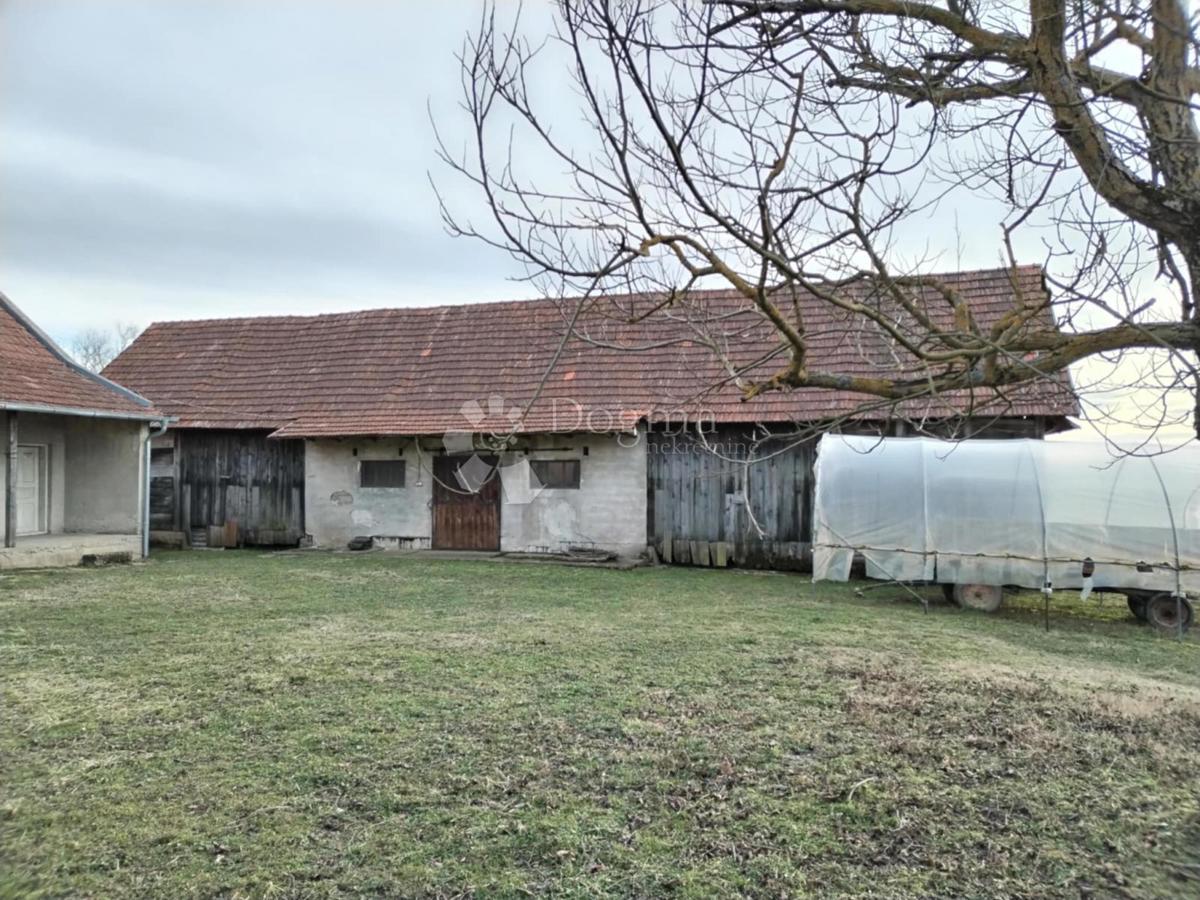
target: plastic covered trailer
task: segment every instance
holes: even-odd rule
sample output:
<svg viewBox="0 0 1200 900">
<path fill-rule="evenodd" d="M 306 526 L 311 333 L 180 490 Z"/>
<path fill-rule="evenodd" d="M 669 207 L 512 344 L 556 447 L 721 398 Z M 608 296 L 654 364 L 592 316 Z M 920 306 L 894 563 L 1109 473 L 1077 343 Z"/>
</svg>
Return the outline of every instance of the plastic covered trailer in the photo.
<svg viewBox="0 0 1200 900">
<path fill-rule="evenodd" d="M 982 609 L 998 608 L 1004 585 L 1045 591 L 1076 588 L 1124 592 L 1135 615 L 1162 628 L 1187 627 L 1192 613 L 1187 597 L 1200 594 L 1200 446 L 1190 446 L 1162 455 L 1113 458 L 1103 444 L 1013 439 L 952 442 L 930 439 L 826 435 L 818 446 L 814 508 L 814 580 L 847 580 L 855 555 L 863 557 L 868 578 L 953 585 L 957 600 Z"/>
</svg>

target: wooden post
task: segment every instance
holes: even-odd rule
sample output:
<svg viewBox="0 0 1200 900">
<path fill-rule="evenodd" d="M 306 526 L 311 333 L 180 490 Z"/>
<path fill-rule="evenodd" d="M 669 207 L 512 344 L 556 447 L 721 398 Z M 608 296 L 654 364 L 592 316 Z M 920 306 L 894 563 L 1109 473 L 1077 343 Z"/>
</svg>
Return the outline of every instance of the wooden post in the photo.
<svg viewBox="0 0 1200 900">
<path fill-rule="evenodd" d="M 6 457 L 6 488 L 4 517 L 5 515 L 5 547 L 12 548 L 16 546 L 17 511 L 18 430 L 18 414 L 10 410 L 7 414 L 8 430 L 8 443 Z"/>
</svg>

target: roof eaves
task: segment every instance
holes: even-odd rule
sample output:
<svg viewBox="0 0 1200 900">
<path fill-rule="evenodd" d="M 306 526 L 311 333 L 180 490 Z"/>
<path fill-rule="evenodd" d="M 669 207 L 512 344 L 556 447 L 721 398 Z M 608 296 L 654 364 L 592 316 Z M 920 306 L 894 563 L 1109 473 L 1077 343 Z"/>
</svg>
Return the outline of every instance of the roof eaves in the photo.
<svg viewBox="0 0 1200 900">
<path fill-rule="evenodd" d="M 13 402 L 0 400 L 0 410 L 15 412 L 37 413 L 95 418 L 122 419 L 171 423 L 177 421 L 177 417 L 168 416 L 151 409 L 141 412 L 110 410 L 32 403 Z"/>
</svg>

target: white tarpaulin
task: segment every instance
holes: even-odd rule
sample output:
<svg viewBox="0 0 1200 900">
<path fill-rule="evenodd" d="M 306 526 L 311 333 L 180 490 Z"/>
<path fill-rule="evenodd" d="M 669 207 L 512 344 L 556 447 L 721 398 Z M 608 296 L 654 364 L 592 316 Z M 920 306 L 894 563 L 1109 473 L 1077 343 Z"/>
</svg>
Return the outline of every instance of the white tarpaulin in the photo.
<svg viewBox="0 0 1200 900">
<path fill-rule="evenodd" d="M 868 577 L 896 580 L 1011 585 L 1040 589 L 1047 582 L 1055 589 L 1083 586 L 1082 562 L 1089 557 L 1095 563 L 1094 587 L 1200 592 L 1200 446 L 1190 446 L 1161 456 L 1113 458 L 1103 444 L 1030 440 L 970 440 L 957 443 L 932 439 L 826 435 L 818 446 L 814 515 L 814 580 L 846 580 L 856 552 L 866 560 Z"/>
</svg>

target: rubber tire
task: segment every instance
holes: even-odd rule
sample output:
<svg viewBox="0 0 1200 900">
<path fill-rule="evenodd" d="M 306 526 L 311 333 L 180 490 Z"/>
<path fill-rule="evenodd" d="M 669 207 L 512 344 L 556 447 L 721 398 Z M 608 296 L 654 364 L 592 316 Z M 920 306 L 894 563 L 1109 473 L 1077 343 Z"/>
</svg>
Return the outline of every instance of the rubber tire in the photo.
<svg viewBox="0 0 1200 900">
<path fill-rule="evenodd" d="M 1193 620 L 1193 610 L 1191 604 L 1185 599 L 1179 601 L 1169 593 L 1164 592 L 1153 595 L 1146 601 L 1146 620 L 1149 625 L 1157 630 L 1166 634 L 1173 634 L 1178 633 L 1179 627 L 1177 611 L 1181 609 L 1183 618 L 1183 631 L 1187 631 Z"/>
<path fill-rule="evenodd" d="M 1127 595 L 1127 604 L 1131 613 L 1139 622 L 1144 623 L 1148 622 L 1146 609 L 1149 597 L 1142 595 L 1132 595 Z"/>
<path fill-rule="evenodd" d="M 1003 591 L 1000 586 L 979 584 L 961 584 L 955 586 L 954 592 L 956 600 L 961 607 L 994 614 L 1003 605 Z"/>
</svg>

